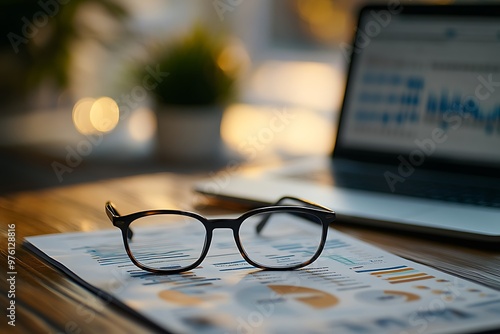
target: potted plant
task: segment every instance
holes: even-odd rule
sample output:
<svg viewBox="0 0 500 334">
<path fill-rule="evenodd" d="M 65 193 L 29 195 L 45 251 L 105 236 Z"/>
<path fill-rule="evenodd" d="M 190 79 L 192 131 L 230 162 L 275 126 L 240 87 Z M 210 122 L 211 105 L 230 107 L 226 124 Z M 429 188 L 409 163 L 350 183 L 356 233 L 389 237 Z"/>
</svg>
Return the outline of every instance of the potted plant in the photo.
<svg viewBox="0 0 500 334">
<path fill-rule="evenodd" d="M 163 73 L 169 73 L 161 81 L 157 82 L 151 90 L 157 116 L 157 126 L 158 152 L 161 157 L 182 162 L 204 161 L 216 158 L 221 150 L 220 125 L 223 111 L 235 92 L 235 81 L 234 72 L 224 71 L 219 64 L 220 56 L 224 49 L 224 45 L 204 31 L 201 27 L 197 27 L 183 38 L 154 53 L 149 67 L 158 69 Z"/>
</svg>

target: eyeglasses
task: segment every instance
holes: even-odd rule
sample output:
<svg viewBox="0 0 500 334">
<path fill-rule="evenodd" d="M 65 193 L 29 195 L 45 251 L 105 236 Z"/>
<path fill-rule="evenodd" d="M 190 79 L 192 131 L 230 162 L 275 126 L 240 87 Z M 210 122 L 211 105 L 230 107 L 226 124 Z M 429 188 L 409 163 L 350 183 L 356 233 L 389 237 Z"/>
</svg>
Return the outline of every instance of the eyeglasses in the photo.
<svg viewBox="0 0 500 334">
<path fill-rule="evenodd" d="M 250 264 L 258 268 L 276 270 L 291 270 L 306 266 L 314 262 L 320 255 L 324 247 L 327 236 L 329 224 L 335 220 L 335 212 L 320 205 L 301 199 L 287 196 L 282 198 L 274 205 L 251 210 L 234 219 L 208 219 L 196 213 L 178 210 L 156 210 L 144 211 L 121 216 L 111 202 L 106 203 L 105 210 L 113 225 L 121 230 L 125 249 L 130 259 L 137 267 L 150 272 L 164 274 L 175 274 L 193 269 L 201 264 L 209 251 L 214 229 L 231 229 L 238 249 L 244 259 Z"/>
</svg>

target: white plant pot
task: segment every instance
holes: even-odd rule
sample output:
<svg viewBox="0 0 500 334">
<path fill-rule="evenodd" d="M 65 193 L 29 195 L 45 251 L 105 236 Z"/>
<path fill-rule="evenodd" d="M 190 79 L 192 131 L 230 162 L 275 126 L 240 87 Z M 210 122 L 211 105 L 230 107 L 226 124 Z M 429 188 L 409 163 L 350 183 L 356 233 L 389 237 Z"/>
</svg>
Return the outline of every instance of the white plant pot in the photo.
<svg viewBox="0 0 500 334">
<path fill-rule="evenodd" d="M 220 155 L 222 146 L 221 144 L 220 127 L 224 106 L 159 106 L 157 109 L 157 151 L 160 157 L 166 160 L 177 162 L 206 162 L 217 159 Z"/>
</svg>

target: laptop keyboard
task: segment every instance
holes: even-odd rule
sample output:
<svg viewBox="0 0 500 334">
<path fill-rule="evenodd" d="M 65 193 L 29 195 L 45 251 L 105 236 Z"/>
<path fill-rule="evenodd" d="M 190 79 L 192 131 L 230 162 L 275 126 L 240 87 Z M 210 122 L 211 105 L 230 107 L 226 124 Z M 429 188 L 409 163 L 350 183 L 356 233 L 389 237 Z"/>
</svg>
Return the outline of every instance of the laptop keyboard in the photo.
<svg viewBox="0 0 500 334">
<path fill-rule="evenodd" d="M 421 198 L 430 199 L 488 207 L 500 208 L 500 191 L 499 189 L 470 186 L 455 185 L 446 183 L 421 180 L 417 180 L 410 178 L 406 179 L 405 182 L 398 182 L 395 186 L 395 192 L 391 191 L 384 177 L 369 175 L 363 175 L 345 172 L 335 173 L 335 181 L 333 182 L 332 175 L 329 175 L 330 183 L 340 187 L 363 190 L 402 195 Z M 316 173 L 329 173 L 326 171 L 318 171 L 304 177 L 307 179 L 323 182 L 328 179 L 328 175 L 320 175 Z"/>
</svg>

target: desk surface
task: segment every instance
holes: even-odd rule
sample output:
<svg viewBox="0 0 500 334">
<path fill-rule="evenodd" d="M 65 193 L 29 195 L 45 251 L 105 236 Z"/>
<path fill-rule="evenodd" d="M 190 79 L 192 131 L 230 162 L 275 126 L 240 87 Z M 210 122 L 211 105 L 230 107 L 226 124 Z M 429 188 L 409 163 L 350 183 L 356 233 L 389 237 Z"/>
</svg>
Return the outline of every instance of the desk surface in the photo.
<svg viewBox="0 0 500 334">
<path fill-rule="evenodd" d="M 191 191 L 193 183 L 203 176 L 160 173 L 111 180 L 39 191 L 18 193 L 0 198 L 0 226 L 2 237 L 1 258 L 2 268 L 7 268 L 7 240 L 8 226 L 14 223 L 16 236 L 16 282 L 15 286 L 16 322 L 15 332 L 60 332 L 73 333 L 96 332 L 126 332 L 135 333 L 149 329 L 84 289 L 22 247 L 23 238 L 27 236 L 54 233 L 95 230 L 113 228 L 104 214 L 104 202 L 111 200 L 126 213 L 144 209 L 161 208 L 177 208 L 197 211 L 204 214 L 221 213 L 220 209 L 199 202 L 200 198 Z M 500 251 L 479 249 L 445 241 L 417 236 L 406 235 L 342 224 L 338 229 L 397 254 L 488 285 L 500 290 Z M 4 306 L 8 301 L 8 286 L 2 282 L 0 298 Z M 4 269 L 1 274 L 1 280 L 5 283 L 7 273 Z M 6 328 L 6 321 L 4 317 L 0 328 Z"/>
</svg>

